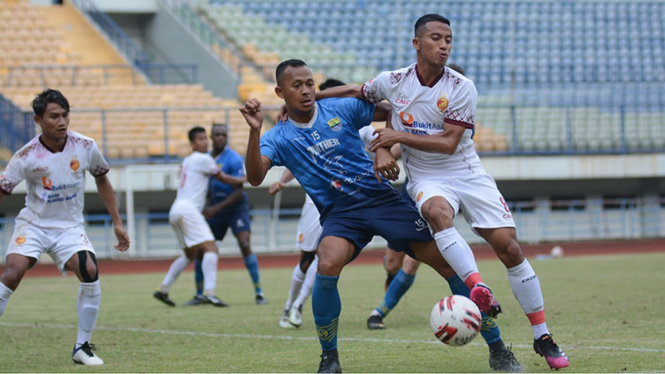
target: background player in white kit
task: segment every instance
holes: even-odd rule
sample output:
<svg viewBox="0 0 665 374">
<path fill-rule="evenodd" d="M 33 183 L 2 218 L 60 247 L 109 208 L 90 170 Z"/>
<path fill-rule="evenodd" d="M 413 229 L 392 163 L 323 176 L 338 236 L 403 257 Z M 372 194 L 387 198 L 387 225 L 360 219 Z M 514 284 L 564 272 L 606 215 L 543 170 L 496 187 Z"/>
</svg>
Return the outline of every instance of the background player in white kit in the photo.
<svg viewBox="0 0 665 374">
<path fill-rule="evenodd" d="M 470 288 L 476 283 L 477 268 L 471 249 L 453 226 L 453 218 L 460 210 L 475 232 L 490 244 L 506 267 L 513 293 L 531 323 L 534 339 L 534 350 L 546 359 L 551 368 L 560 369 L 570 365 L 565 354 L 553 340 L 545 322 L 544 304 L 539 281 L 531 266 L 524 256 L 517 240 L 515 225 L 510 211 L 493 178 L 484 170 L 471 139 L 475 122 L 477 91 L 471 80 L 445 66 L 452 49 L 452 33 L 449 20 L 437 14 L 427 14 L 415 23 L 413 45 L 417 53 L 417 63 L 398 70 L 381 73 L 374 79 L 367 82 L 353 94 L 373 102 L 386 100 L 392 105 L 393 128 L 380 129 L 373 147 L 386 147 L 401 143 L 404 163 L 409 180 L 408 191 L 421 214 L 428 223 L 439 248 L 448 263 Z M 470 292 L 473 300 L 476 287 Z"/>
<path fill-rule="evenodd" d="M 213 305 L 222 307 L 229 306 L 216 297 L 215 292 L 218 255 L 218 251 L 213 234 L 202 213 L 205 205 L 209 182 L 209 178 L 213 176 L 223 183 L 231 185 L 242 184 L 245 179 L 230 176 L 222 172 L 212 157 L 208 153 L 208 140 L 205 129 L 201 127 L 195 127 L 188 131 L 188 136 L 193 152 L 183 160 L 178 191 L 169 213 L 169 221 L 174 230 L 184 254 L 173 262 L 159 289 L 154 292 L 153 296 L 171 307 L 176 305 L 168 296 L 168 290 L 185 268 L 196 258 L 198 251 L 203 252 L 202 267 L 204 278 L 204 297 Z"/>
<path fill-rule="evenodd" d="M 93 139 L 68 130 L 69 120 L 69 102 L 58 90 L 48 89 L 37 95 L 32 104 L 35 122 L 41 127 L 42 133 L 30 141 L 14 154 L 0 177 L 0 201 L 14 189 L 22 180 L 26 180 L 27 188 L 26 205 L 16 218 L 14 231 L 7 249 L 5 269 L 0 280 L 0 315 L 2 315 L 11 295 L 15 291 L 27 270 L 34 266 L 42 252 L 49 254 L 60 271 L 73 271 L 81 283 L 77 299 L 78 333 L 72 356 L 74 363 L 86 365 L 100 365 L 104 362 L 92 351 L 96 348 L 89 343 L 95 326 L 101 302 L 101 292 L 94 249 L 88 239 L 84 228 L 83 213 L 86 169 L 94 176 L 98 192 L 111 217 L 118 242 L 115 248 L 124 253 L 129 247 L 129 239 L 119 214 L 112 185 L 106 176 L 110 168 Z"/>
</svg>

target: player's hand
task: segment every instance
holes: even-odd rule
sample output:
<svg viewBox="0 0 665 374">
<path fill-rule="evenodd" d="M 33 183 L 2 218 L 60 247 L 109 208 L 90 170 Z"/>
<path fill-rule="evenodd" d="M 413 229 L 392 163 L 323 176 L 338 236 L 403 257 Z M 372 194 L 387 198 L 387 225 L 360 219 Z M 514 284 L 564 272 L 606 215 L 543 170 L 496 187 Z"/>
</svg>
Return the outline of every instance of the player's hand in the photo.
<svg viewBox="0 0 665 374">
<path fill-rule="evenodd" d="M 377 136 L 373 139 L 371 143 L 371 151 L 376 152 L 380 148 L 384 147 L 389 148 L 396 144 L 400 142 L 400 132 L 392 129 L 386 128 L 382 128 L 380 129 L 376 129 L 373 134 Z"/>
<path fill-rule="evenodd" d="M 288 113 L 287 106 L 284 104 L 282 104 L 278 113 L 275 119 L 275 123 L 284 122 L 288 119 Z"/>
<path fill-rule="evenodd" d="M 260 130 L 262 126 L 264 114 L 262 110 L 262 104 L 258 99 L 254 98 L 247 101 L 244 106 L 239 109 L 243 115 L 250 128 L 254 130 Z"/>
<path fill-rule="evenodd" d="M 374 161 L 374 170 L 376 179 L 380 184 L 382 181 L 381 176 L 389 180 L 396 181 L 399 177 L 400 169 L 397 163 L 389 150 L 385 148 L 378 148 L 376 151 L 376 155 Z"/>
<path fill-rule="evenodd" d="M 269 194 L 274 195 L 278 192 L 285 188 L 286 184 L 283 182 L 279 181 L 272 184 L 269 189 Z"/>
<path fill-rule="evenodd" d="M 114 230 L 118 243 L 114 248 L 121 252 L 126 252 L 130 245 L 130 241 L 128 235 L 123 226 L 114 226 Z"/>
</svg>

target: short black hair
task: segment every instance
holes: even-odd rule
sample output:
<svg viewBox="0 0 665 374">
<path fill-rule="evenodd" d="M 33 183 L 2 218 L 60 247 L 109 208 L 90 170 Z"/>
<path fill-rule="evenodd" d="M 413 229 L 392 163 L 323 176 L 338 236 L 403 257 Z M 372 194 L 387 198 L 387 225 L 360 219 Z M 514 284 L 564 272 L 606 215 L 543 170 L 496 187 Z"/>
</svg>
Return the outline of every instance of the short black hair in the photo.
<svg viewBox="0 0 665 374">
<path fill-rule="evenodd" d="M 460 66 L 456 64 L 452 63 L 448 64 L 447 63 L 447 67 L 461 74 L 461 75 L 465 75 L 465 70 Z"/>
<path fill-rule="evenodd" d="M 287 67 L 296 67 L 307 66 L 307 65 L 304 61 L 297 59 L 291 59 L 283 61 L 276 67 L 276 74 L 275 72 L 276 82 L 278 86 L 280 85 L 280 81 L 283 74 Z"/>
<path fill-rule="evenodd" d="M 322 82 L 319 86 L 319 90 L 322 91 L 328 88 L 334 87 L 341 86 L 345 85 L 345 83 L 339 80 L 332 78 L 328 78 L 326 81 Z"/>
<path fill-rule="evenodd" d="M 197 134 L 199 133 L 203 133 L 205 134 L 206 132 L 204 128 L 199 126 L 198 126 L 191 128 L 188 133 L 188 138 L 190 142 L 193 142 L 194 141 Z"/>
<path fill-rule="evenodd" d="M 70 112 L 70 106 L 68 101 L 65 97 L 60 91 L 53 89 L 48 88 L 42 92 L 36 95 L 31 104 L 32 108 L 34 112 L 38 117 L 43 118 L 43 116 L 49 103 L 55 103 L 62 107 L 66 112 Z"/>
<path fill-rule="evenodd" d="M 215 127 L 218 126 L 224 127 L 228 132 L 228 125 L 224 123 L 221 123 L 213 122 L 211 128 L 211 133 L 213 132 Z"/>
<path fill-rule="evenodd" d="M 418 36 L 419 32 L 422 32 L 422 28 L 429 22 L 437 21 L 435 22 L 441 22 L 450 26 L 450 21 L 446 18 L 438 14 L 426 14 L 417 20 L 414 26 L 414 36 Z"/>
</svg>

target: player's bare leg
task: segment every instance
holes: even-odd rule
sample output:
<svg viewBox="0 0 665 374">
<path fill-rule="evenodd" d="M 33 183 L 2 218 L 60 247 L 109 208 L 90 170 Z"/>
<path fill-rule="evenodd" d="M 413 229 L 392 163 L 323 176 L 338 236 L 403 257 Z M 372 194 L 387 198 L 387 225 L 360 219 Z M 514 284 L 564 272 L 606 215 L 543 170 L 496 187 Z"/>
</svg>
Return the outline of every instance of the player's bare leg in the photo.
<svg viewBox="0 0 665 374">
<path fill-rule="evenodd" d="M 3 314 L 10 297 L 17 288 L 28 269 L 32 268 L 37 261 L 37 259 L 17 254 L 10 254 L 6 257 L 6 261 L 3 273 L 0 279 L 0 317 Z"/>
</svg>

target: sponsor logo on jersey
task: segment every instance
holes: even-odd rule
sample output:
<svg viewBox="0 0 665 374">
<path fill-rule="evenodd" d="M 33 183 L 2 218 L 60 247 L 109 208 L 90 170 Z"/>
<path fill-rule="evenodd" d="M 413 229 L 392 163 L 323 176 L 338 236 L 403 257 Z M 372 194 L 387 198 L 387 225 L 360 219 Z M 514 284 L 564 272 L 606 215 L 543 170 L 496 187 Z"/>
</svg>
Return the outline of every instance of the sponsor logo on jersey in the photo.
<svg viewBox="0 0 665 374">
<path fill-rule="evenodd" d="M 15 240 L 16 245 L 23 245 L 25 243 L 26 239 L 25 237 L 21 235 L 22 236 L 18 236 Z"/>
<path fill-rule="evenodd" d="M 316 157 L 320 154 L 325 152 L 341 144 L 337 138 L 331 138 L 315 144 L 313 146 L 307 147 L 308 152 L 312 155 L 314 160 L 316 161 Z"/>
<path fill-rule="evenodd" d="M 46 166 L 42 167 L 38 167 L 33 169 L 32 171 L 33 173 L 42 172 L 46 172 L 48 171 L 48 167 Z"/>
<path fill-rule="evenodd" d="M 442 95 L 438 98 L 437 103 L 437 107 L 440 112 L 445 112 L 449 104 L 449 102 L 447 97 L 448 96 L 442 93 Z"/>
<path fill-rule="evenodd" d="M 304 239 L 304 234 L 302 233 L 300 233 L 297 240 L 299 244 L 300 243 L 303 243 Z"/>
<path fill-rule="evenodd" d="M 412 114 L 405 112 L 400 112 L 400 119 L 404 127 L 409 128 L 412 133 L 424 132 L 427 130 L 443 130 L 443 122 L 440 124 L 435 124 L 427 122 L 422 122 L 414 120 L 414 118 Z"/>
<path fill-rule="evenodd" d="M 341 120 L 337 117 L 335 117 L 327 122 L 329 126 L 333 131 L 337 132 L 341 130 L 342 128 L 342 124 Z"/>
<path fill-rule="evenodd" d="M 80 167 L 80 163 L 76 156 L 72 156 L 72 158 L 70 162 L 70 167 L 72 170 L 72 171 L 76 172 L 78 171 Z"/>
<path fill-rule="evenodd" d="M 397 104 L 408 105 L 411 103 L 411 100 L 407 99 L 401 99 L 399 98 L 395 100 L 396 105 Z"/>
<path fill-rule="evenodd" d="M 44 176 L 42 179 L 43 184 L 43 188 L 46 190 L 51 190 L 52 185 L 52 181 L 48 177 Z"/>
<path fill-rule="evenodd" d="M 423 195 L 423 191 L 421 191 L 417 194 L 416 201 L 417 202 L 419 202 L 421 199 Z"/>
<path fill-rule="evenodd" d="M 342 181 L 337 179 L 333 179 L 331 182 L 331 186 L 335 188 L 340 191 L 342 191 L 342 187 L 343 183 Z"/>
</svg>

